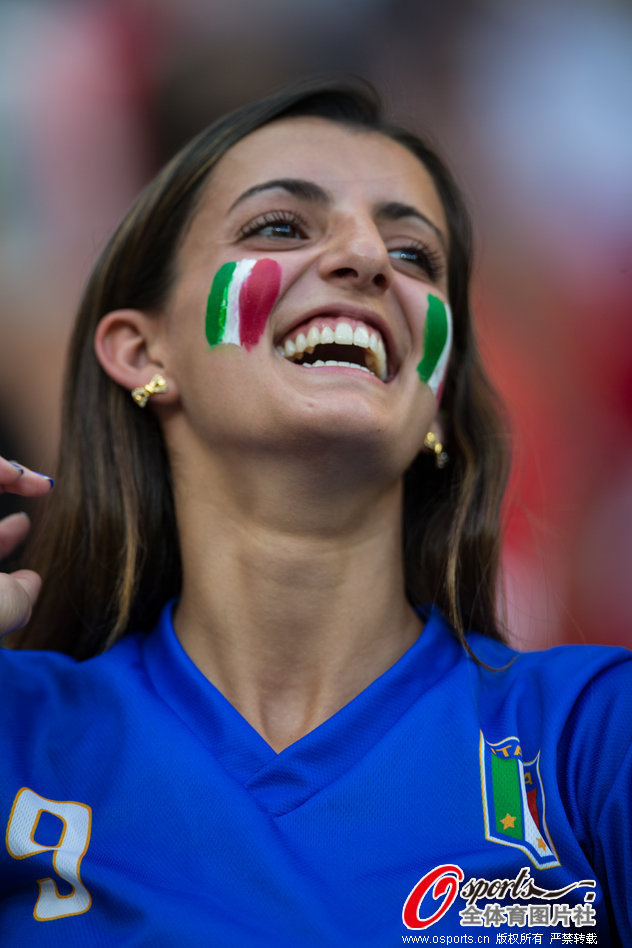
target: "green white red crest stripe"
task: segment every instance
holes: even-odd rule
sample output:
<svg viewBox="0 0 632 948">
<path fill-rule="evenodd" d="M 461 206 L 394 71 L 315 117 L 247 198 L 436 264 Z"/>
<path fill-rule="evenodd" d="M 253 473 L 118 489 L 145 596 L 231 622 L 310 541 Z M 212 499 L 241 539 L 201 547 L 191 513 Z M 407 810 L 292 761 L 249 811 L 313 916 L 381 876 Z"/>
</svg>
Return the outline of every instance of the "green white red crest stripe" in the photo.
<svg viewBox="0 0 632 948">
<path fill-rule="evenodd" d="M 520 849 L 526 854 L 534 865 L 541 869 L 554 867 L 560 864 L 546 825 L 544 791 L 539 770 L 539 754 L 530 763 L 523 762 L 519 739 L 513 736 L 492 744 L 486 741 L 481 731 L 480 738 L 480 761 L 485 835 L 488 840 Z"/>
<path fill-rule="evenodd" d="M 266 258 L 257 260 L 249 259 L 224 264 L 216 273 L 208 296 L 205 328 L 207 341 L 211 347 L 220 344 L 235 344 L 250 349 L 257 344 L 262 335 L 270 313 L 279 294 L 281 275 L 280 267 L 276 261 Z"/>
<path fill-rule="evenodd" d="M 440 390 L 444 380 L 450 355 L 453 334 L 452 325 L 452 316 L 450 307 L 438 297 L 428 293 L 428 308 L 426 317 L 423 356 L 417 367 L 417 371 L 421 381 L 428 385 L 436 397 L 440 398 Z"/>
</svg>

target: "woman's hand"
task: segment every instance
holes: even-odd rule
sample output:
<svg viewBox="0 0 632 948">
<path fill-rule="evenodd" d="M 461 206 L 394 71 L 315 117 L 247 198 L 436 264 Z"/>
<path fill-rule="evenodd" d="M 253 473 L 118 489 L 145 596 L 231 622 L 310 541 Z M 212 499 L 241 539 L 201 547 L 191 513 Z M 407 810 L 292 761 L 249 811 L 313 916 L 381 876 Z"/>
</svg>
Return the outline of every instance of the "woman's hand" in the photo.
<svg viewBox="0 0 632 948">
<path fill-rule="evenodd" d="M 22 569 L 9 574 L 0 572 L 0 635 L 15 631 L 27 623 L 41 586 L 41 580 L 37 573 L 30 570 Z M 0 457 L 0 493 L 8 492 L 27 497 L 38 497 L 47 494 L 53 485 L 52 479 Z M 17 513 L 0 520 L 0 560 L 8 555 L 22 543 L 28 534 L 30 523 L 28 516 L 23 513 Z"/>
</svg>

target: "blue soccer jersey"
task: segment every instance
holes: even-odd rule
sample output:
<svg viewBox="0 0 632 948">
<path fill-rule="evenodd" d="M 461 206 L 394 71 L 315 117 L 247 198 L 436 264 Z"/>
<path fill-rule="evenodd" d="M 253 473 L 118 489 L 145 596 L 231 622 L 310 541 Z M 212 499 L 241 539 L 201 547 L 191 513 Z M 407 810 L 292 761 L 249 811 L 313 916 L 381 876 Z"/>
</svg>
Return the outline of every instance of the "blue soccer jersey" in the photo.
<svg viewBox="0 0 632 948">
<path fill-rule="evenodd" d="M 104 654 L 80 664 L 58 653 L 0 651 L 0 815 L 6 843 L 0 855 L 0 944 L 10 946 L 276 946 L 384 946 L 412 943 L 488 944 L 511 943 L 510 935 L 529 935 L 529 944 L 559 944 L 567 933 L 582 934 L 582 944 L 632 945 L 632 840 L 630 830 L 632 755 L 632 663 L 627 650 L 575 646 L 519 655 L 486 637 L 471 635 L 470 646 L 496 672 L 480 666 L 466 653 L 437 611 L 431 611 L 420 639 L 390 669 L 320 727 L 277 754 L 194 665 L 179 644 L 167 606 L 153 634 L 129 636 Z"/>
</svg>

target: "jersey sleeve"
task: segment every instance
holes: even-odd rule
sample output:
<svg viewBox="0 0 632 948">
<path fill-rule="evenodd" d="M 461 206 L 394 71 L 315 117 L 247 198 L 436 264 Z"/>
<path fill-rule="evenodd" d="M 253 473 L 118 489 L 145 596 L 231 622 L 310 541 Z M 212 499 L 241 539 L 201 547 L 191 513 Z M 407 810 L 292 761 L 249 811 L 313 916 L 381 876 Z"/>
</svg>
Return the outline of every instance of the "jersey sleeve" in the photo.
<svg viewBox="0 0 632 948">
<path fill-rule="evenodd" d="M 558 766 L 567 807 L 577 838 L 607 891 L 612 923 L 624 944 L 632 944 L 632 902 L 629 896 L 632 879 L 632 654 L 628 659 L 606 668 L 586 685 L 576 701 L 560 739 L 558 750 Z"/>
</svg>

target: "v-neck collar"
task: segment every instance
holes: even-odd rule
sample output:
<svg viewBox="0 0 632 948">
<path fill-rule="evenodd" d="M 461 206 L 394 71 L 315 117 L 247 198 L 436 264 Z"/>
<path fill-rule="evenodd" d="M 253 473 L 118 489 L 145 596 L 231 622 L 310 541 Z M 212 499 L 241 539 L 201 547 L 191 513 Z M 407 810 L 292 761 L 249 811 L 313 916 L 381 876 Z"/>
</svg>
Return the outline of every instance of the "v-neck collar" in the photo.
<svg viewBox="0 0 632 948">
<path fill-rule="evenodd" d="M 276 752 L 203 674 L 184 650 L 173 628 L 171 602 L 165 607 L 155 630 L 142 641 L 141 647 L 148 674 L 158 694 L 209 750 L 219 763 L 272 815 L 278 816 L 297 807 L 360 760 L 432 684 L 446 673 L 458 660 L 461 649 L 438 610 L 430 609 L 422 634 L 397 662 L 325 722 L 280 752 Z"/>
</svg>

